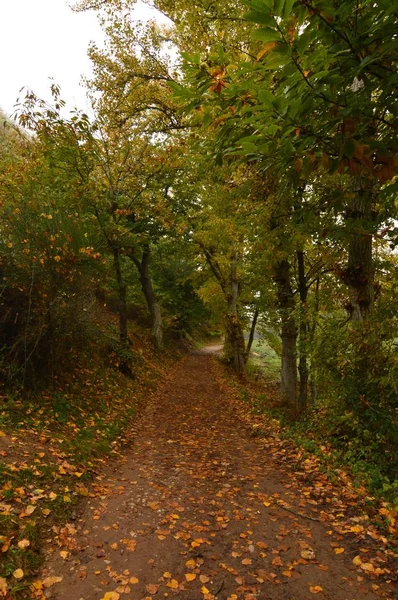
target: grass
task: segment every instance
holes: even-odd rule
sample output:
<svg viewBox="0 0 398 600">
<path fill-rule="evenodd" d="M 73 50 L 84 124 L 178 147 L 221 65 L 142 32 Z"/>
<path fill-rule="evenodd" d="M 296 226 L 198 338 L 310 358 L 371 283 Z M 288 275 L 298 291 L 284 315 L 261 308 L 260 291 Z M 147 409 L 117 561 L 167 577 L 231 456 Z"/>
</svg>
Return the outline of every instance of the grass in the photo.
<svg viewBox="0 0 398 600">
<path fill-rule="evenodd" d="M 275 381 L 280 380 L 281 360 L 277 354 L 271 347 L 267 341 L 259 339 L 261 340 L 254 340 L 252 346 L 250 356 L 250 364 L 253 369 L 259 371 L 272 380 Z"/>
</svg>

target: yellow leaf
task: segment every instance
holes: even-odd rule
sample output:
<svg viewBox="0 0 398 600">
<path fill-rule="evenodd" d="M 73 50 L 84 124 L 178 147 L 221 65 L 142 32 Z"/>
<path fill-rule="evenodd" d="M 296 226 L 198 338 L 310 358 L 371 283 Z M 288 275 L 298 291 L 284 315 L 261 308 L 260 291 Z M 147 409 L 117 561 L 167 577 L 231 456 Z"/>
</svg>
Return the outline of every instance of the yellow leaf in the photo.
<svg viewBox="0 0 398 600">
<path fill-rule="evenodd" d="M 320 586 L 310 586 L 310 592 L 314 594 L 317 594 L 323 591 L 323 588 Z"/>
<path fill-rule="evenodd" d="M 359 555 L 357 557 L 356 555 L 352 561 L 356 566 L 360 566 L 362 563 L 362 561 Z"/>
<path fill-rule="evenodd" d="M 201 593 L 205 595 L 210 593 L 210 591 L 204 586 L 202 586 L 201 591 Z"/>
<path fill-rule="evenodd" d="M 45 588 L 49 588 L 53 586 L 53 585 L 62 581 L 63 580 L 63 576 L 50 576 L 43 580 L 43 585 Z"/>
<path fill-rule="evenodd" d="M 129 582 L 129 583 L 133 584 L 137 584 L 139 583 L 139 579 L 138 578 L 133 576 L 134 577 L 130 577 Z"/>
<path fill-rule="evenodd" d="M 178 581 L 176 579 L 172 579 L 168 582 L 167 582 L 166 586 L 171 588 L 172 589 L 178 589 L 179 585 Z"/>
<path fill-rule="evenodd" d="M 283 571 L 282 574 L 287 577 L 290 578 L 292 575 L 292 571 L 286 570 L 288 571 Z"/>
<path fill-rule="evenodd" d="M 42 590 L 43 588 L 43 582 L 41 580 L 37 580 L 32 583 L 32 585 L 33 589 L 38 590 Z"/>
<path fill-rule="evenodd" d="M 334 550 L 336 554 L 340 554 L 345 552 L 345 549 L 342 547 L 337 547 L 339 548 L 335 548 Z"/>
<path fill-rule="evenodd" d="M 365 528 L 361 525 L 354 525 L 356 526 L 352 526 L 350 529 L 351 532 L 358 533 L 362 532 L 364 529 Z"/>
<path fill-rule="evenodd" d="M 113 592 L 109 592 L 105 593 L 105 596 L 100 600 L 119 600 L 120 598 L 120 594 L 114 591 Z"/>
<path fill-rule="evenodd" d="M 186 581 L 189 582 L 190 582 L 196 579 L 196 574 L 192 573 L 187 573 L 189 574 L 185 574 Z"/>
<path fill-rule="evenodd" d="M 169 572 L 164 572 L 163 577 L 167 579 L 168 579 L 172 578 L 172 574 Z"/>
<path fill-rule="evenodd" d="M 37 507 L 33 505 L 28 505 L 25 511 L 26 515 L 30 516 L 35 511 Z"/>
<path fill-rule="evenodd" d="M 30 546 L 30 541 L 27 539 L 23 539 L 19 541 L 18 544 L 17 544 L 20 549 L 24 550 Z"/>
<path fill-rule="evenodd" d="M 68 558 L 69 554 L 69 552 L 65 551 L 60 551 L 60 555 L 64 560 Z"/>
<path fill-rule="evenodd" d="M 271 51 L 274 47 L 278 45 L 279 44 L 275 41 L 271 41 L 273 42 L 269 42 L 262 46 L 256 57 L 257 61 L 258 61 Z"/>
<path fill-rule="evenodd" d="M 24 577 L 24 573 L 22 569 L 18 568 L 13 572 L 13 576 L 14 578 L 19 580 L 23 578 Z"/>
<path fill-rule="evenodd" d="M 372 563 L 368 562 L 369 563 L 362 563 L 360 568 L 365 571 L 368 572 L 374 572 L 375 570 L 374 566 Z"/>
</svg>

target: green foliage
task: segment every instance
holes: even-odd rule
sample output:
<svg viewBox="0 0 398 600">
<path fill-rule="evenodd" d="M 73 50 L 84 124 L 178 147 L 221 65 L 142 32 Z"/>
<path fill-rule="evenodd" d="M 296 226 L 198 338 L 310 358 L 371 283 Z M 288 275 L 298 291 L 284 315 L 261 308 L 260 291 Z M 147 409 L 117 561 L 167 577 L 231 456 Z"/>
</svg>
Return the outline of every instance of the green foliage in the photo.
<svg viewBox="0 0 398 600">
<path fill-rule="evenodd" d="M 398 367 L 397 348 L 398 322 L 390 308 L 380 307 L 371 320 L 366 323 L 366 327 L 346 326 L 341 321 L 331 318 L 326 320 L 317 335 L 316 346 L 313 352 L 313 361 L 317 374 L 319 396 L 312 424 L 315 428 L 317 435 L 341 451 L 345 459 L 357 468 L 368 470 L 375 488 L 393 481 L 396 476 L 396 457 L 398 449 L 398 424 L 396 412 L 398 397 Z"/>
</svg>

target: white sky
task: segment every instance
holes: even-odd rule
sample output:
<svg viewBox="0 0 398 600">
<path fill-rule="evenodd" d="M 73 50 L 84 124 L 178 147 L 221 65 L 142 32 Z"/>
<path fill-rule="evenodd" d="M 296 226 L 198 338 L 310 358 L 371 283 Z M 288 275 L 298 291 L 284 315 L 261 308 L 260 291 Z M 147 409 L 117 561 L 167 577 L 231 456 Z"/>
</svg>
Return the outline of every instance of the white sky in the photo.
<svg viewBox="0 0 398 600">
<path fill-rule="evenodd" d="M 20 88 L 28 85 L 38 96 L 47 100 L 51 99 L 49 78 L 53 77 L 56 83 L 61 86 L 61 97 L 67 102 L 67 108 L 75 108 L 86 109 L 85 92 L 80 83 L 82 75 L 90 75 L 91 71 L 90 62 L 87 56 L 87 49 L 91 39 L 101 45 L 103 36 L 94 11 L 74 14 L 68 5 L 68 0 L 0 0 L 0 58 L 1 62 L 0 85 L 0 107 L 7 113 L 12 113 L 14 105 L 19 95 Z M 144 19 L 149 17 L 149 8 L 141 5 L 137 11 L 137 18 Z M 75 0 L 69 0 L 69 4 L 73 4 Z"/>
</svg>

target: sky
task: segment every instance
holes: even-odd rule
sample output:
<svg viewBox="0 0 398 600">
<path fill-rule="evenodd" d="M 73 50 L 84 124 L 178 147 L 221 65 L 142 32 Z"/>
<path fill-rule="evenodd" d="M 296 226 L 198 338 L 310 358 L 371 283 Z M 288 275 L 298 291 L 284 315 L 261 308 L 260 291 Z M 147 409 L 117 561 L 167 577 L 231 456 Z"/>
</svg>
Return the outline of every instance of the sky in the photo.
<svg viewBox="0 0 398 600">
<path fill-rule="evenodd" d="M 91 65 L 86 53 L 91 40 L 102 46 L 103 36 L 94 11 L 82 13 L 73 13 L 69 6 L 73 4 L 73 0 L 0 0 L 0 57 L 1 61 L 0 88 L 0 106 L 6 113 L 11 114 L 22 87 L 27 86 L 40 97 L 47 100 L 52 99 L 50 94 L 51 76 L 61 87 L 61 98 L 65 100 L 68 108 L 86 109 L 85 90 L 80 84 L 82 75 L 91 75 Z M 137 11 L 137 18 L 144 19 L 150 15 L 147 7 L 141 6 Z"/>
</svg>

